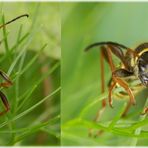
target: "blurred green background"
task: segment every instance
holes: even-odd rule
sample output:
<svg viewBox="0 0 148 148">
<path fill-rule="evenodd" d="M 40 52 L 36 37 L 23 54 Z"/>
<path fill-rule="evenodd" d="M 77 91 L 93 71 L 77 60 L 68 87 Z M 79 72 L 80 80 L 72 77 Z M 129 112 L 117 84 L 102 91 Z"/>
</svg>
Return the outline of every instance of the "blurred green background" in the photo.
<svg viewBox="0 0 148 148">
<path fill-rule="evenodd" d="M 60 60 L 61 56 L 60 43 L 61 39 L 60 16 L 59 10 L 60 11 L 59 3 L 32 3 L 20 2 L 9 3 L 0 2 L 0 15 L 1 24 L 10 20 L 20 15 L 25 14 L 29 14 L 29 18 L 22 18 L 13 23 L 8 25 L 5 29 L 1 29 L 0 34 L 1 47 L 0 54 L 0 68 L 8 74 L 13 82 L 13 85 L 7 89 L 3 88 L 1 92 L 4 92 L 7 97 L 11 107 L 10 111 L 6 114 L 0 117 L 0 145 L 15 145 L 19 146 L 24 145 L 60 145 Z M 4 108 L 3 106 L 1 102 L 0 108 L 1 112 Z"/>
<path fill-rule="evenodd" d="M 101 101 L 99 101 L 99 95 L 101 98 L 100 81 L 100 69 L 99 48 L 94 49 L 85 54 L 84 48 L 90 44 L 95 42 L 108 41 L 117 42 L 134 49 L 140 44 L 148 41 L 148 21 L 147 17 L 148 13 L 148 3 L 93 3 L 65 3 L 61 4 L 62 28 L 61 27 L 62 39 L 62 78 L 61 82 L 62 88 L 62 99 L 61 103 L 62 111 L 62 137 L 61 139 L 62 145 L 85 145 L 94 146 L 98 145 L 111 146 L 115 145 L 118 146 L 133 146 L 138 145 L 147 146 L 148 131 L 148 121 L 147 117 L 141 117 L 139 112 L 142 112 L 148 94 L 146 89 L 136 95 L 137 105 L 131 108 L 126 118 L 123 119 L 119 118 L 125 103 L 127 99 L 118 100 L 114 100 L 114 109 L 110 108 L 108 105 L 100 121 L 96 124 L 91 121 L 95 116 L 98 109 L 101 108 Z M 97 130 L 103 129 L 105 132 L 97 138 L 88 137 L 88 129 L 91 127 Z M 110 70 L 106 64 L 105 72 L 106 86 L 111 76 Z M 107 97 L 107 92 L 104 96 Z"/>
</svg>

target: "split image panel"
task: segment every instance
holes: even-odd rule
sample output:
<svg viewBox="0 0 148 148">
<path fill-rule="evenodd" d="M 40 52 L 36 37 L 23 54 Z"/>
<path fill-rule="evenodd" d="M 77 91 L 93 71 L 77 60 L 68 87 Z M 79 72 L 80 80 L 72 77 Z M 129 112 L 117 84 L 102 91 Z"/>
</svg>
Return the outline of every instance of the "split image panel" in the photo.
<svg viewBox="0 0 148 148">
<path fill-rule="evenodd" d="M 147 44 L 148 36 L 147 31 L 148 21 L 147 17 L 148 9 L 148 3 L 91 2 L 20 2 L 16 2 L 12 3 L 8 2 L 0 2 L 0 22 L 1 26 L 0 37 L 0 57 L 0 64 L 1 68 L 0 73 L 1 79 L 0 84 L 1 88 L 0 93 L 0 137 L 0 145 L 27 146 L 136 146 L 147 146 L 147 140 L 148 136 L 147 129 L 147 98 L 148 94 L 146 85 L 147 67 Z M 117 71 L 115 70 L 120 69 L 120 79 L 112 91 L 111 97 L 112 101 L 108 101 L 110 89 L 116 79 L 112 79 L 112 71 Z M 122 81 L 126 82 L 127 89 L 131 89 L 136 105 L 129 104 L 129 94 L 119 83 Z M 100 44 L 104 47 L 96 46 L 85 52 L 86 47 L 94 43 Z M 115 66 L 114 70 L 110 68 L 111 62 L 109 61 L 112 56 L 112 61 Z M 127 56 L 129 55 L 139 55 L 136 59 Z M 146 63 L 142 65 L 139 64 L 139 59 Z M 129 68 L 132 64 L 134 68 L 130 72 Z M 128 74 L 133 77 L 124 79 Z M 111 53 L 110 58 L 106 55 Z M 132 51 L 132 53 L 125 53 L 128 51 Z M 137 70 L 141 68 L 144 72 Z M 102 61 L 104 55 L 104 65 Z M 122 117 L 123 113 L 127 115 Z M 113 108 L 110 107 L 112 102 Z"/>
</svg>

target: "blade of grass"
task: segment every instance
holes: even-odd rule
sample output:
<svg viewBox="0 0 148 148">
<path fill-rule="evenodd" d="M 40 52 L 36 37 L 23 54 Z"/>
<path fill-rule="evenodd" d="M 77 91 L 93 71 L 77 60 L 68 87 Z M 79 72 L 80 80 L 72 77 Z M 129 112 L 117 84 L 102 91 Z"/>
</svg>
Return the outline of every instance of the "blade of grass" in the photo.
<svg viewBox="0 0 148 148">
<path fill-rule="evenodd" d="M 56 118 L 51 119 L 48 121 L 35 126 L 27 129 L 26 130 L 25 132 L 18 136 L 17 136 L 13 142 L 8 143 L 8 145 L 13 145 L 19 141 L 23 140 L 24 138 L 29 136 L 30 135 L 31 135 L 36 132 L 37 132 L 42 128 L 47 126 L 53 122 L 55 122 L 58 118 L 59 120 L 59 116 L 54 117 Z"/>
<path fill-rule="evenodd" d="M 13 113 L 15 114 L 17 110 L 18 105 L 19 91 L 19 82 L 20 76 L 19 74 L 16 78 L 15 83 L 15 97 L 14 101 L 13 105 L 14 103 Z M 23 56 L 22 56 L 19 64 L 19 68 L 18 73 L 20 72 L 23 66 L 24 60 L 25 60 L 26 52 L 24 52 Z"/>
<path fill-rule="evenodd" d="M 8 39 L 9 32 L 7 32 L 6 35 L 6 37 L 3 37 L 0 42 L 1 45 L 5 40 L 7 37 Z"/>
<path fill-rule="evenodd" d="M 34 125 L 35 126 L 30 126 L 26 128 L 14 129 L 10 131 L 11 130 L 1 130 L 0 133 L 18 133 L 16 134 L 24 132 L 31 131 L 31 129 L 34 129 L 39 127 L 39 128 L 43 126 L 44 125 L 48 125 L 50 123 L 51 124 L 58 120 L 59 118 L 60 120 L 60 116 L 59 115 L 54 117 L 48 121 Z"/>
<path fill-rule="evenodd" d="M 140 135 L 142 128 L 142 126 L 138 127 L 137 127 L 134 132 L 134 134 L 138 136 L 139 135 Z M 132 139 L 130 145 L 132 146 L 136 146 L 138 141 L 138 138 L 133 138 L 133 141 Z M 146 114 L 142 116 L 140 116 L 140 121 L 143 121 L 145 119 L 146 115 Z M 147 107 L 148 103 L 148 97 L 145 103 L 144 108 Z M 148 121 L 148 120 L 147 119 L 147 121 Z M 138 123 L 138 125 L 139 125 L 139 124 Z M 140 123 L 140 125 L 141 125 L 141 124 Z M 148 135 L 148 132 L 147 133 Z"/>
<path fill-rule="evenodd" d="M 148 119 L 141 120 L 140 118 L 140 120 L 134 123 L 131 123 L 127 128 L 127 126 L 123 128 L 125 128 L 129 130 L 135 130 L 139 128 L 140 127 L 144 126 L 148 124 Z M 118 126 L 117 124 L 116 126 Z M 124 124 L 125 124 L 125 123 L 124 122 Z"/>
<path fill-rule="evenodd" d="M 24 116 L 29 113 L 34 109 L 37 107 L 49 98 L 53 96 L 62 89 L 61 88 L 60 86 L 59 88 L 58 88 L 50 94 L 42 99 L 42 100 L 37 103 L 28 109 L 23 112 L 19 114 L 13 118 L 6 121 L 1 124 L 0 123 L 0 128 L 1 128 L 8 124 L 9 122 L 14 121 Z M 51 98 L 50 102 L 52 100 Z"/>
<path fill-rule="evenodd" d="M 22 102 L 22 99 L 17 99 L 20 101 L 19 106 L 17 110 L 17 111 L 21 108 L 31 95 L 33 92 L 42 81 L 50 74 L 59 66 L 59 63 L 56 63 L 51 69 L 38 80 L 31 88 L 29 92 L 28 90 L 28 93 L 26 97 L 25 96 L 25 100 L 24 98 Z"/>
<path fill-rule="evenodd" d="M 3 30 L 4 42 L 6 54 L 8 58 L 8 62 L 11 62 L 12 57 L 11 56 L 11 52 L 9 50 L 8 41 L 6 28 L 4 25 Z M 9 125 L 10 130 L 12 130 L 14 126 L 13 122 L 10 122 Z M 5 24 L 5 18 L 3 13 L 2 20 L 3 24 Z M 14 136 L 13 132 L 11 136 L 12 138 L 10 139 L 14 140 Z"/>
<path fill-rule="evenodd" d="M 26 40 L 25 39 L 29 36 L 29 32 L 27 32 L 22 38 L 17 41 L 17 43 L 9 50 L 12 52 L 22 43 L 24 43 L 22 42 Z"/>
<path fill-rule="evenodd" d="M 4 42 L 6 53 L 7 54 L 9 55 L 9 49 L 8 42 L 7 38 L 6 27 L 3 27 L 3 35 L 5 39 L 4 38 Z M 5 18 L 3 14 L 2 19 L 2 23 L 5 24 Z"/>
<path fill-rule="evenodd" d="M 124 128 L 115 128 L 111 129 L 107 126 L 104 126 L 98 123 L 92 122 L 85 120 L 79 119 L 81 118 L 77 118 L 75 119 L 70 121 L 66 123 L 62 126 L 62 129 L 67 128 L 71 128 L 77 125 L 80 126 L 80 125 L 89 129 L 91 128 L 99 130 L 101 130 L 111 133 L 115 135 L 118 135 L 127 137 L 131 137 L 144 138 L 148 138 L 148 133 L 143 132 L 142 134 L 137 135 L 133 133 L 133 132 L 128 129 L 127 130 Z"/>
<path fill-rule="evenodd" d="M 22 72 L 17 72 L 17 76 L 19 76 L 23 74 L 24 72 L 28 70 L 28 68 L 32 67 L 31 66 L 37 59 L 40 55 L 42 51 L 46 48 L 47 44 L 43 45 L 39 50 L 39 52 L 37 52 L 37 53 L 28 63 L 21 71 Z M 15 79 L 14 78 L 14 80 L 15 80 Z"/>
<path fill-rule="evenodd" d="M 21 24 L 19 29 L 17 38 L 16 43 L 18 45 L 21 38 L 22 31 L 23 25 Z"/>
<path fill-rule="evenodd" d="M 50 135 L 54 136 L 59 139 L 60 139 L 60 135 L 58 131 L 56 134 L 55 132 L 48 129 L 42 128 L 41 131 L 48 133 Z"/>
<path fill-rule="evenodd" d="M 9 76 L 11 74 L 18 61 L 24 53 L 26 49 L 27 49 L 30 44 L 32 40 L 35 35 L 35 33 L 36 33 L 38 32 L 34 32 L 34 30 L 30 33 L 30 37 L 29 35 L 28 39 L 23 47 L 17 56 L 12 63 L 7 73 Z"/>
<path fill-rule="evenodd" d="M 16 45 L 15 43 L 16 46 L 14 46 L 15 48 L 14 47 L 15 50 L 14 55 L 16 58 L 17 52 L 15 51 L 17 51 L 19 44 L 20 38 L 21 40 L 22 29 L 23 25 L 21 24 L 19 29 L 16 41 Z M 11 51 L 12 53 L 12 48 L 10 49 Z"/>
<path fill-rule="evenodd" d="M 0 42 L 0 45 L 5 41 L 9 34 L 10 33 L 7 33 L 5 38 L 4 36 L 3 38 Z M 0 64 L 7 56 L 7 54 L 4 54 L 3 57 L 0 58 Z"/>
<path fill-rule="evenodd" d="M 27 33 L 20 39 L 19 43 L 14 45 L 10 50 L 11 54 L 12 53 L 14 49 L 18 47 L 21 43 L 23 43 L 24 40 L 25 42 L 25 38 L 26 40 L 29 35 L 29 33 Z M 3 62 L 7 57 L 8 59 L 8 55 L 6 53 L 0 60 L 0 62 Z"/>
<path fill-rule="evenodd" d="M 103 99 L 108 97 L 108 91 L 105 91 L 104 93 L 96 97 L 96 99 L 91 99 L 94 100 L 93 102 L 89 104 L 85 107 L 84 107 L 80 113 L 79 117 L 81 118 L 84 117 L 84 116 L 89 110 L 90 109 L 99 102 L 103 100 Z M 116 94 L 116 92 L 120 92 L 122 88 L 121 89 L 120 87 L 116 89 L 115 92 Z"/>
<path fill-rule="evenodd" d="M 20 76 L 18 76 L 16 77 L 15 86 L 15 96 L 14 101 L 13 105 L 14 103 L 13 107 L 14 105 L 13 110 L 12 108 L 14 115 L 16 112 L 16 111 L 18 104 L 16 103 L 18 103 L 17 99 L 19 95 L 19 80 Z M 23 66 L 24 61 L 25 59 L 26 53 L 25 51 L 21 58 L 19 64 L 18 72 L 20 72 Z M 16 42 L 17 46 L 16 45 L 15 51 L 17 50 L 19 43 L 19 41 L 21 37 L 22 29 L 22 24 L 19 29 L 19 30 Z M 16 54 L 15 52 L 15 57 L 16 57 L 17 52 Z"/>
<path fill-rule="evenodd" d="M 83 109 L 80 113 L 79 118 L 83 118 L 86 113 L 87 113 L 90 108 L 91 108 L 96 104 L 102 100 L 107 97 L 108 93 L 108 91 L 106 91 L 106 92 L 97 97 L 95 98 L 97 99 L 93 99 L 94 101 L 93 102 L 89 104 L 85 107 Z"/>
<path fill-rule="evenodd" d="M 28 39 L 21 50 L 15 59 L 12 63 L 9 69 L 7 74 L 10 75 L 18 61 L 22 55 L 25 50 L 27 49 L 30 44 L 32 40 L 35 35 L 35 33 L 36 35 L 38 31 L 39 33 L 39 29 L 40 30 L 38 26 L 37 27 L 36 29 L 36 23 L 37 25 L 36 21 L 37 23 L 36 19 L 37 21 L 37 16 L 39 5 L 39 3 L 37 6 L 34 14 L 33 21 L 30 31 L 30 36 L 28 36 Z"/>
<path fill-rule="evenodd" d="M 121 106 L 121 108 L 117 113 L 115 117 L 113 119 L 109 126 L 109 127 L 111 130 L 120 119 L 122 115 L 122 114 L 124 111 L 127 104 L 126 102 L 123 106 L 122 108 Z"/>
<path fill-rule="evenodd" d="M 11 110 L 12 116 L 15 116 L 17 107 L 18 105 L 17 99 L 19 94 L 19 76 L 18 76 L 15 82 L 15 96 L 13 100 L 13 105 Z M 20 71 L 23 64 L 25 58 L 26 52 L 24 52 L 23 56 L 21 58 L 19 65 L 19 69 Z M 12 137 L 11 141 L 14 141 L 16 136 L 15 132 L 14 134 L 13 132 L 13 139 Z M 13 122 L 13 129 L 17 128 L 16 127 L 16 124 L 14 120 Z"/>
</svg>

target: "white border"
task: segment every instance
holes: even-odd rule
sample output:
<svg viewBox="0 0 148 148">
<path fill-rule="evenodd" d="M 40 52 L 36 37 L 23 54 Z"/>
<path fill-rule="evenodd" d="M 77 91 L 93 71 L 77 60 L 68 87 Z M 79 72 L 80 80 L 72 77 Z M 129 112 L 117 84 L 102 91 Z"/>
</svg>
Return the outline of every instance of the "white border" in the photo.
<svg viewBox="0 0 148 148">
<path fill-rule="evenodd" d="M 148 0 L 0 0 L 0 2 L 148 2 Z"/>
<path fill-rule="evenodd" d="M 13 146 L 13 148 L 44 148 L 42 147 L 49 148 L 148 148 L 145 146 Z M 0 146 L 0 148 L 12 148 L 12 146 Z"/>
</svg>

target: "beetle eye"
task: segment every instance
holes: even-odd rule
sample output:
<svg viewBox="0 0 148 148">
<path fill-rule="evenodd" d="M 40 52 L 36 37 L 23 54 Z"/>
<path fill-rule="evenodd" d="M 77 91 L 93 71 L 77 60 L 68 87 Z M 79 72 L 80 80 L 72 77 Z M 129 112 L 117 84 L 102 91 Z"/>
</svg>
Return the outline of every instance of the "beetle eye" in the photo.
<svg viewBox="0 0 148 148">
<path fill-rule="evenodd" d="M 147 58 L 148 53 L 143 54 L 139 59 L 138 62 L 139 73 L 139 77 L 142 83 L 147 87 L 148 87 L 148 58 L 147 60 L 148 56 Z"/>
</svg>

